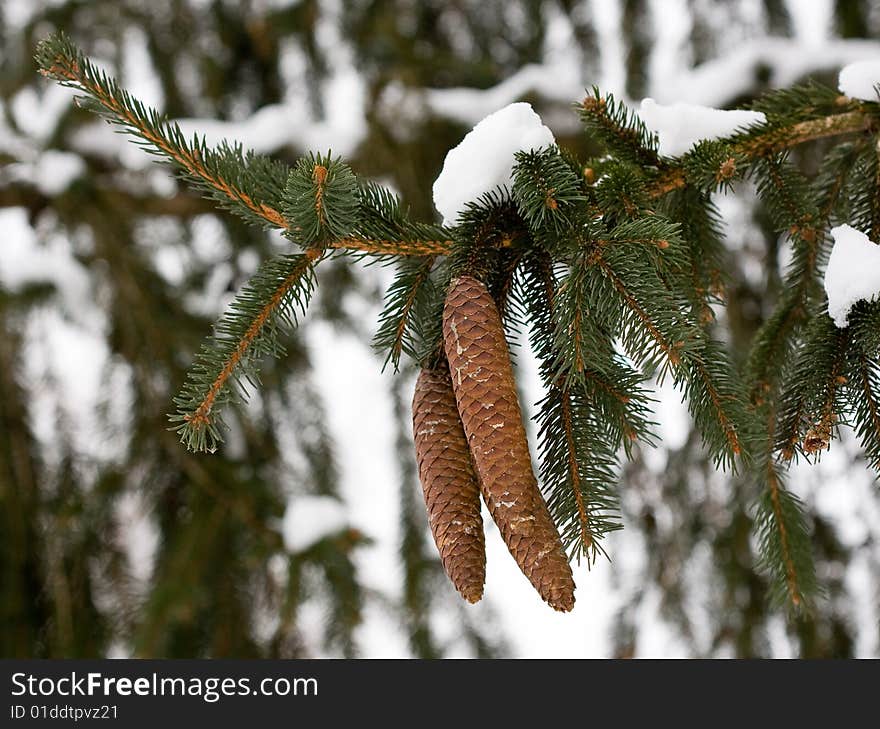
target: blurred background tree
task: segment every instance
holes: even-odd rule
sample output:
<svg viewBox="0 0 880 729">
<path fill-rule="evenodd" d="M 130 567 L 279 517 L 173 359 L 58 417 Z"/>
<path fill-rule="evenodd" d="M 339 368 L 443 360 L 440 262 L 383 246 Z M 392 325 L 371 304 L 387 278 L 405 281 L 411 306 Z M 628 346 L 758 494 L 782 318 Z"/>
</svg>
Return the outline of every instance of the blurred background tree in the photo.
<svg viewBox="0 0 880 729">
<path fill-rule="evenodd" d="M 40 80 L 31 58 L 37 41 L 60 28 L 137 96 L 213 138 L 228 137 L 292 163 L 306 150 L 342 152 L 354 169 L 396 188 L 417 218 L 432 219 L 431 188 L 447 150 L 483 115 L 517 98 L 532 101 L 564 145 L 586 154 L 593 150 L 568 106 L 592 83 L 630 99 L 651 95 L 723 106 L 746 103 L 766 88 L 812 75 L 832 83 L 842 62 L 877 53 L 880 10 L 871 2 L 572 0 L 250 0 L 1 0 L 0 7 L 0 576 L 1 656 L 288 657 L 323 655 L 535 655 L 538 640 L 545 655 L 862 655 L 878 653 L 879 515 L 871 477 L 848 443 L 791 486 L 813 506 L 817 567 L 827 595 L 811 615 L 791 619 L 768 605 L 766 580 L 756 569 L 750 506 L 755 490 L 742 478 L 715 473 L 672 392 L 662 396 L 658 412 L 664 446 L 639 454 L 620 476 L 626 530 L 610 540 L 616 563 L 580 576 L 579 607 L 570 619 L 533 612 L 530 593 L 490 589 L 479 607 L 464 606 L 446 582 L 430 541 L 412 456 L 409 377 L 362 379 L 362 369 L 382 367 L 366 351 L 388 274 L 380 268 L 324 266 L 316 300 L 303 327 L 286 338 L 287 357 L 267 364 L 260 393 L 234 414 L 225 448 L 210 457 L 189 454 L 166 429 L 171 399 L 211 323 L 260 261 L 289 244 L 216 210 L 71 101 L 72 93 Z M 727 316 L 733 352 L 742 352 L 773 305 L 787 249 L 747 186 L 717 200 L 728 224 Z M 805 171 L 815 170 L 816 150 L 796 153 Z"/>
</svg>

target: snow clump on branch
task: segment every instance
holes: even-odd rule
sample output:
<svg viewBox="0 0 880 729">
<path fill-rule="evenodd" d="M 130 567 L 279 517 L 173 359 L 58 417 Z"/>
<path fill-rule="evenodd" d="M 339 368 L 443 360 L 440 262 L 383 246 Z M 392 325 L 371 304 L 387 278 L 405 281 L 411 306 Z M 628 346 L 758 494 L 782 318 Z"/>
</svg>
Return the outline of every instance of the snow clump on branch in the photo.
<svg viewBox="0 0 880 729">
<path fill-rule="evenodd" d="M 527 102 L 517 102 L 504 107 L 481 120 L 462 140 L 459 144 L 447 153 L 442 170 L 433 186 L 434 205 L 443 217 L 443 225 L 454 225 L 468 203 L 475 201 L 483 195 L 501 188 L 512 186 L 512 176 L 516 152 L 539 149 L 555 144 L 554 136 Z"/>
<path fill-rule="evenodd" d="M 828 312 L 838 328 L 847 327 L 850 310 L 860 300 L 873 301 L 880 297 L 880 246 L 871 241 L 864 233 L 844 224 L 831 229 L 834 243 L 824 278 L 824 284 L 828 299 Z"/>
<path fill-rule="evenodd" d="M 847 96 L 867 101 L 876 102 L 880 101 L 880 94 L 878 94 L 878 86 L 880 86 L 880 59 L 875 59 L 856 62 L 845 66 L 840 72 L 838 80 L 838 89 Z"/>
<path fill-rule="evenodd" d="M 689 152 L 694 145 L 703 140 L 713 140 L 729 136 L 749 126 L 764 124 L 766 120 L 764 113 L 745 110 L 723 110 L 697 105 L 679 102 L 671 105 L 660 105 L 650 98 L 645 98 L 641 103 L 638 114 L 648 129 L 657 135 L 659 143 L 659 154 L 669 157 L 677 157 Z"/>
</svg>

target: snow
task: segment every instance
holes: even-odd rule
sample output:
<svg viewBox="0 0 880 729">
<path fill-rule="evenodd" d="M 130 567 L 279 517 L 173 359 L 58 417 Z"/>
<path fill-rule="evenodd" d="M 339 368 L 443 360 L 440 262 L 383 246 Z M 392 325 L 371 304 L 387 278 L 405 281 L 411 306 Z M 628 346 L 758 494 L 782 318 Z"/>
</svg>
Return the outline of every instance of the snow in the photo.
<svg viewBox="0 0 880 729">
<path fill-rule="evenodd" d="M 850 97 L 875 102 L 880 101 L 877 88 L 880 83 L 880 57 L 869 60 L 861 61 L 849 64 L 840 71 L 838 82 L 838 87 L 841 92 Z"/>
<path fill-rule="evenodd" d="M 264 106 L 245 119 L 238 122 L 199 118 L 176 120 L 187 139 L 196 134 L 204 137 L 209 146 L 215 146 L 224 140 L 241 143 L 244 148 L 260 153 L 269 153 L 288 146 L 303 150 L 322 151 L 332 150 L 334 154 L 351 155 L 366 135 L 366 122 L 362 111 L 366 102 L 366 88 L 363 80 L 354 69 L 343 69 L 333 76 L 324 84 L 323 117 L 316 117 L 308 105 L 298 98 Z"/>
<path fill-rule="evenodd" d="M 661 105 L 651 98 L 645 98 L 641 103 L 638 114 L 649 130 L 658 136 L 660 154 L 664 156 L 677 157 L 687 153 L 698 141 L 725 138 L 746 127 L 766 123 L 764 113 L 744 110 L 723 110 L 680 102 L 670 105 Z"/>
<path fill-rule="evenodd" d="M 342 38 L 339 28 L 342 9 L 338 2 L 324 3 L 315 34 L 316 40 L 328 59 L 328 77 L 322 81 L 316 103 L 303 103 L 312 84 L 309 58 L 289 44 L 283 49 L 280 69 L 285 85 L 284 98 L 278 103 L 268 104 L 241 118 L 226 120 L 207 118 L 182 118 L 174 120 L 188 139 L 197 133 L 210 147 L 224 142 L 241 143 L 244 149 L 264 154 L 271 154 L 287 147 L 300 151 L 331 152 L 346 157 L 354 155 L 368 133 L 366 115 L 369 102 L 367 84 L 350 47 Z M 153 165 L 156 160 L 103 120 L 79 128 L 72 135 L 72 144 L 78 151 L 113 159 L 130 170 L 143 170 Z M 125 85 L 150 106 L 163 107 L 162 91 L 145 62 L 142 33 L 127 33 L 125 49 Z M 69 90 L 54 86 L 69 97 L 75 94 Z M 36 104 L 34 100 L 26 98 L 21 103 Z"/>
<path fill-rule="evenodd" d="M 68 111 L 76 92 L 71 89 L 55 84 L 41 86 L 39 92 L 33 86 L 20 89 L 11 100 L 10 109 L 18 130 L 30 138 L 43 143 L 47 143 L 57 127 L 62 115 Z"/>
<path fill-rule="evenodd" d="M 447 153 L 442 170 L 433 187 L 434 204 L 443 217 L 444 225 L 453 225 L 468 203 L 476 200 L 484 194 L 512 184 L 512 175 L 516 152 L 537 149 L 555 144 L 555 138 L 528 103 L 519 102 L 510 104 L 486 117 L 475 126 L 458 145 Z"/>
<path fill-rule="evenodd" d="M 660 103 L 686 102 L 721 108 L 755 89 L 757 79 L 766 75 L 769 88 L 787 87 L 813 73 L 834 70 L 847 64 L 880 56 L 880 41 L 853 38 L 822 40 L 817 53 L 817 39 L 827 33 L 826 22 L 809 16 L 815 12 L 815 2 L 807 4 L 808 12 L 793 2 L 788 10 L 796 21 L 797 38 L 761 37 L 747 40 L 739 39 L 720 55 L 693 67 L 686 51 L 691 31 L 687 5 L 666 0 L 653 3 L 651 13 L 659 18 L 656 27 L 658 45 L 653 49 L 649 69 L 649 93 Z M 493 110 L 526 97 L 537 97 L 548 104 L 541 107 L 546 119 L 552 118 L 554 129 L 567 134 L 581 131 L 575 117 L 570 112 L 570 104 L 584 96 L 584 87 L 595 83 L 603 90 L 626 102 L 624 50 L 619 34 L 620 8 L 613 0 L 596 0 L 592 5 L 596 34 L 603 39 L 598 61 L 580 52 L 568 18 L 557 19 L 550 14 L 548 29 L 551 33 L 539 63 L 527 64 L 495 85 L 483 89 L 459 87 L 415 89 L 399 84 L 389 85 L 379 102 L 385 114 L 404 114 L 409 117 L 429 115 L 473 125 Z"/>
<path fill-rule="evenodd" d="M 724 54 L 693 67 L 681 62 L 679 53 L 678 69 L 673 61 L 663 68 L 664 75 L 657 78 L 651 90 L 653 96 L 663 104 L 679 101 L 720 107 L 755 89 L 758 78 L 765 74 L 769 88 L 787 87 L 816 72 L 835 70 L 847 64 L 880 56 L 880 43 L 874 40 L 856 39 L 843 39 L 831 40 L 818 46 L 807 39 L 796 39 L 773 37 L 762 37 L 740 43 Z"/>
<path fill-rule="evenodd" d="M 625 64 L 614 53 L 623 46 L 614 29 L 619 22 L 619 9 L 615 0 L 596 0 L 591 11 L 582 5 L 574 14 L 592 16 L 597 32 L 603 37 L 604 51 L 599 58 L 584 52 L 575 33 L 571 18 L 555 6 L 546 6 L 544 16 L 546 32 L 539 62 L 527 64 L 496 84 L 486 88 L 458 87 L 430 88 L 414 87 L 395 81 L 387 86 L 379 100 L 379 108 L 385 117 L 395 121 L 389 125 L 397 135 L 401 115 L 409 123 L 427 116 L 449 119 L 471 127 L 497 109 L 528 97 L 539 97 L 546 105 L 547 118 L 551 118 L 553 128 L 572 134 L 580 133 L 581 128 L 576 116 L 571 113 L 570 103 L 583 96 L 585 84 L 598 83 L 601 88 L 616 91 L 622 89 L 625 78 Z"/>
<path fill-rule="evenodd" d="M 62 193 L 78 178 L 85 172 L 86 166 L 81 156 L 73 153 L 50 149 L 42 153 L 31 163 L 14 163 L 7 166 L 6 171 L 12 180 L 19 182 L 26 182 L 32 184 L 46 196 L 53 197 Z"/>
<path fill-rule="evenodd" d="M 62 236 L 53 236 L 47 240 L 40 240 L 29 222 L 27 209 L 18 207 L 0 210 L 0 230 L 2 234 L 2 244 L 0 248 L 0 289 L 18 291 L 31 284 L 40 283 L 53 283 L 57 289 L 66 309 L 72 314 L 88 307 L 92 298 L 90 278 L 87 270 L 73 255 L 68 241 Z"/>
<path fill-rule="evenodd" d="M 302 551 L 324 538 L 338 533 L 347 527 L 348 519 L 346 507 L 342 502 L 335 498 L 327 496 L 296 495 L 290 499 L 281 526 L 285 547 L 292 552 Z"/>
<path fill-rule="evenodd" d="M 828 299 L 828 312 L 838 327 L 843 328 L 847 326 L 849 314 L 854 304 L 861 300 L 873 301 L 880 297 L 880 247 L 871 241 L 867 235 L 847 225 L 841 225 L 831 229 L 834 243 L 824 278 L 824 284 Z"/>
</svg>

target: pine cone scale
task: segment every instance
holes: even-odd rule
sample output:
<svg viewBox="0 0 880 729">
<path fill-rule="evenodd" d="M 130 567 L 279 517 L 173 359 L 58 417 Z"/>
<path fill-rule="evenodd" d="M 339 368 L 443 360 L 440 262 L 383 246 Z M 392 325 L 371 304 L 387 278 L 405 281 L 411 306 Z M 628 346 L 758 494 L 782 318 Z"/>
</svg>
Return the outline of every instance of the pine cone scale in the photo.
<svg viewBox="0 0 880 729">
<path fill-rule="evenodd" d="M 413 402 L 413 423 L 417 462 L 431 530 L 445 570 L 456 588 L 465 599 L 472 603 L 481 600 L 485 578 L 485 548 L 478 487 L 467 442 L 462 428 L 448 371 L 423 369 L 418 377 Z"/>
<path fill-rule="evenodd" d="M 514 559 L 544 600 L 557 610 L 569 611 L 574 605 L 574 581 L 561 540 L 537 484 L 533 469 L 502 322 L 490 293 L 482 283 L 469 275 L 453 280 L 444 307 L 443 335 L 458 409 L 486 503 Z"/>
</svg>

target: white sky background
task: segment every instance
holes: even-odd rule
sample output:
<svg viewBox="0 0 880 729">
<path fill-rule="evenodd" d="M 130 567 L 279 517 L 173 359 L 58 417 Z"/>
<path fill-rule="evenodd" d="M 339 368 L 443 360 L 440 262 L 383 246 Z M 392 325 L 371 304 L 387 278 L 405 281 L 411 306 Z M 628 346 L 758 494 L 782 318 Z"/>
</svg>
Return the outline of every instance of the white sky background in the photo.
<svg viewBox="0 0 880 729">
<path fill-rule="evenodd" d="M 84 271 L 70 254 L 70 244 L 30 228 L 23 210 L 0 210 L 0 279 L 5 287 L 45 278 L 58 282 L 66 316 L 50 312 L 35 314 L 27 349 L 26 376 L 33 385 L 47 378 L 59 379 L 70 396 L 61 403 L 37 399 L 33 413 L 35 428 L 50 450 L 53 429 L 66 422 L 86 453 L 113 459 L 119 446 L 108 439 L 94 415 L 103 395 L 108 352 L 102 340 L 104 321 Z M 382 373 L 368 341 L 341 334 L 322 322 L 310 321 L 307 337 L 317 371 L 326 375 L 322 394 L 334 440 L 347 446 L 337 449 L 349 522 L 376 540 L 375 546 L 358 550 L 357 561 L 367 585 L 398 595 L 402 579 L 397 557 L 400 477 L 394 457 L 394 431 L 390 393 L 391 372 Z M 651 11 L 663 19 L 654 26 L 660 37 L 650 61 L 648 94 L 662 103 L 684 101 L 718 107 L 749 85 L 749 71 L 762 61 L 769 64 L 776 82 L 785 85 L 804 73 L 880 55 L 880 43 L 830 41 L 831 2 L 788 2 L 797 35 L 792 39 L 762 40 L 737 27 L 723 37 L 718 58 L 693 71 L 683 50 L 690 24 L 685 0 L 654 0 Z M 596 657 L 609 655 L 611 620 L 632 589 L 644 556 L 638 535 L 631 529 L 610 541 L 614 564 L 602 560 L 590 570 L 575 566 L 577 605 L 570 615 L 556 614 L 540 600 L 508 554 L 491 519 L 484 512 L 488 554 L 486 594 L 517 657 Z M 471 123 L 536 88 L 557 105 L 544 115 L 550 127 L 575 123 L 562 106 L 578 98 L 593 82 L 623 98 L 624 66 L 619 0 L 595 0 L 590 4 L 600 42 L 599 78 L 583 78 L 583 60 L 572 40 L 570 23 L 560 14 L 551 15 L 544 62 L 524 69 L 493 89 L 479 92 L 468 89 L 429 90 L 418 94 L 392 89 L 384 102 L 403 106 L 403 113 L 417 114 L 426 109 Z M 293 45 L 283 51 L 288 98 L 236 124 L 197 119 L 184 125 L 218 139 L 225 136 L 268 153 L 286 144 L 341 153 L 354 149 L 365 133 L 364 90 L 349 52 L 333 53 L 323 118 L 314 118 L 308 104 L 301 104 L 303 59 Z M 802 496 L 837 526 L 848 544 L 855 544 L 880 523 L 877 498 L 867 473 L 849 469 L 847 455 L 855 446 L 847 439 L 824 458 L 821 466 L 790 480 Z M 69 104 L 72 93 L 51 85 L 41 99 L 24 90 L 11 106 L 25 133 L 17 136 L 0 124 L 0 149 L 12 148 L 25 163 L 0 171 L 0 179 L 26 179 L 52 192 L 80 173 L 75 156 L 40 151 L 54 119 Z M 685 656 L 686 646 L 657 616 L 657 600 L 649 596 L 640 610 L 638 656 Z M 131 169 L 147 169 L 152 158 L 99 121 L 77 140 L 81 148 L 113 155 Z M 123 83 L 148 103 L 160 107 L 163 101 L 138 32 L 129 34 Z M 359 636 L 365 656 L 407 656 L 407 644 L 386 615 L 371 607 Z M 155 537 L 135 502 L 123 505 L 132 526 L 131 555 L 138 574 L 146 577 Z M 682 443 L 688 419 L 676 393 L 664 388 L 659 395 L 657 418 L 670 445 Z M 878 621 L 866 565 L 855 565 L 849 582 L 865 625 Z M 528 403 L 541 399 L 534 361 L 523 351 L 520 372 Z M 325 0 L 326 14 L 317 38 L 326 47 L 338 44 L 334 15 L 337 0 Z M 200 226 L 199 255 L 214 256 L 218 249 L 216 225 Z M 372 333 L 381 302 L 365 312 L 362 300 L 345 302 Z M 726 220 L 744 218 L 744 200 L 730 196 L 720 201 Z M 771 635 L 774 653 L 787 656 L 792 650 L 781 627 Z M 21 19 L 38 3 L 27 0 L 5 0 Z M 153 166 L 149 183 L 167 191 L 167 171 Z M 870 656 L 880 650 L 870 637 L 858 642 L 857 653 Z M 108 363 L 121 393 L 125 391 L 125 368 Z M 387 269 L 361 267 L 360 275 L 390 280 Z M 437 615 L 438 630 L 453 641 L 456 627 Z M 336 525 L 341 515 L 323 505 L 314 508 Z M 308 520 L 310 504 L 302 503 L 303 514 L 289 516 L 291 525 Z M 741 245 L 746 233 L 731 225 L 731 245 Z M 666 460 L 661 450 L 649 459 L 661 470 Z M 313 606 L 308 618 L 320 622 L 320 606 Z M 171 273 L 179 260 L 163 266 Z M 219 298 L 205 305 L 221 307 Z M 621 588 L 612 589 L 612 574 Z"/>
</svg>

